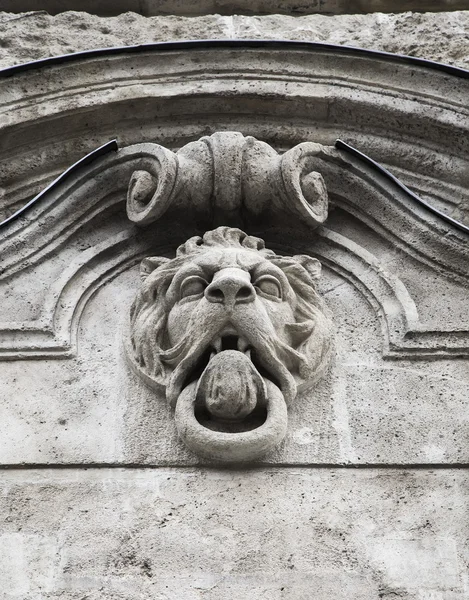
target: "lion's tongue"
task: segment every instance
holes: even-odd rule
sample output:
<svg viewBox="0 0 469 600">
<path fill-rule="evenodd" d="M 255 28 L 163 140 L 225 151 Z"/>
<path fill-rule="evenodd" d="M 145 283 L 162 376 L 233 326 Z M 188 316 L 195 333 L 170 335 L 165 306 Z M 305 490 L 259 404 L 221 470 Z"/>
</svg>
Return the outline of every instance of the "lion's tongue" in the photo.
<svg viewBox="0 0 469 600">
<path fill-rule="evenodd" d="M 206 406 L 213 417 L 221 420 L 240 421 L 251 413 L 258 404 L 265 405 L 266 399 L 266 389 L 264 381 L 253 364 L 244 353 L 234 350 L 226 350 L 215 355 L 209 362 L 202 374 L 197 385 L 196 398 L 197 402 Z"/>
<path fill-rule="evenodd" d="M 264 349 L 259 352 L 259 358 L 262 365 L 267 371 L 277 373 L 279 384 L 285 400 L 288 406 L 296 395 L 296 384 L 293 377 L 281 362 L 273 353 Z M 182 390 L 188 373 L 196 367 L 197 363 L 197 353 L 193 353 L 181 361 L 173 372 L 166 390 L 166 398 L 171 407 L 175 408 L 179 395 Z M 229 353 L 226 357 L 236 355 L 236 360 L 243 361 L 246 375 L 254 373 L 262 379 L 256 368 L 247 355 L 235 350 L 226 350 L 216 355 L 211 359 L 202 376 L 211 364 L 214 369 L 218 362 L 213 363 L 214 359 L 219 356 Z M 230 384 L 232 396 L 239 395 L 240 391 L 236 391 L 236 385 Z M 223 381 L 226 380 L 222 369 L 219 369 L 220 378 L 215 380 Z M 227 373 L 230 372 L 228 368 Z"/>
</svg>

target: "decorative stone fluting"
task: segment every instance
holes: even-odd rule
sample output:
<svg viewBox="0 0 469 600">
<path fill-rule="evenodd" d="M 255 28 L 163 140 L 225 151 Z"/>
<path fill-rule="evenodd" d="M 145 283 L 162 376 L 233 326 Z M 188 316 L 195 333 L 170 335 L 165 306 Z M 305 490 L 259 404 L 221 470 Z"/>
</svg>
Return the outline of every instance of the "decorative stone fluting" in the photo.
<svg viewBox="0 0 469 600">
<path fill-rule="evenodd" d="M 220 132 L 188 144 L 175 153 L 159 145 L 152 145 L 152 160 L 147 158 L 146 169 L 136 170 L 130 180 L 127 203 L 127 213 L 130 220 L 140 225 L 146 225 L 158 219 L 170 208 L 184 214 L 190 213 L 215 225 L 242 225 L 247 221 L 260 223 L 274 214 L 293 214 L 310 227 L 317 227 L 327 219 L 328 199 L 326 187 L 321 174 L 314 170 L 311 162 L 323 149 L 318 143 L 306 142 L 298 145 L 282 155 L 278 153 L 269 145 L 250 136 L 246 137 L 238 132 Z"/>
</svg>

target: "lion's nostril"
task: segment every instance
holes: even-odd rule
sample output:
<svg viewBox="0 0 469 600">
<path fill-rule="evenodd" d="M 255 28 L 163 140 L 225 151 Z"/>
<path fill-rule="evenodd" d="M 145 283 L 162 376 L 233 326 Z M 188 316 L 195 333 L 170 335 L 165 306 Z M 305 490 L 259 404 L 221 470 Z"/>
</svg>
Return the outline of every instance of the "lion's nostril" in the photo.
<svg viewBox="0 0 469 600">
<path fill-rule="evenodd" d="M 236 298 L 240 300 L 243 299 L 247 299 L 253 296 L 253 294 L 254 290 L 253 290 L 252 286 L 242 286 L 238 291 L 236 295 Z"/>
<path fill-rule="evenodd" d="M 220 288 L 216 287 L 209 286 L 206 290 L 206 294 L 207 299 L 213 302 L 223 302 L 225 297 L 223 292 Z"/>
</svg>

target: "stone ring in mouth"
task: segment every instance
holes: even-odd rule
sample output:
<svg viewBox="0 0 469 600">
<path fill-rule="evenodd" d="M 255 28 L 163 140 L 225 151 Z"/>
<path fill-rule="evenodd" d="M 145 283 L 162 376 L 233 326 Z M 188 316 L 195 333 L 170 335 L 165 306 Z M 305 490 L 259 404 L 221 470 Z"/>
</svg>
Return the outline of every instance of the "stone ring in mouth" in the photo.
<svg viewBox="0 0 469 600">
<path fill-rule="evenodd" d="M 185 442 L 188 448 L 200 456 L 217 461 L 237 463 L 258 459 L 276 446 L 286 435 L 288 419 L 286 403 L 278 387 L 266 380 L 266 418 L 262 425 L 254 429 L 233 433 L 226 431 L 215 431 L 203 425 L 197 417 L 195 405 L 197 383 L 193 382 L 185 388 L 178 399 L 175 412 L 175 420 L 178 433 Z"/>
<path fill-rule="evenodd" d="M 175 416 L 178 433 L 193 451 L 208 458 L 230 462 L 250 460 L 260 456 L 276 445 L 285 436 L 287 424 L 287 410 L 284 398 L 274 376 L 269 374 L 257 357 L 256 351 L 246 337 L 238 334 L 230 327 L 217 335 L 202 353 L 194 368 L 190 370 L 177 400 Z"/>
</svg>

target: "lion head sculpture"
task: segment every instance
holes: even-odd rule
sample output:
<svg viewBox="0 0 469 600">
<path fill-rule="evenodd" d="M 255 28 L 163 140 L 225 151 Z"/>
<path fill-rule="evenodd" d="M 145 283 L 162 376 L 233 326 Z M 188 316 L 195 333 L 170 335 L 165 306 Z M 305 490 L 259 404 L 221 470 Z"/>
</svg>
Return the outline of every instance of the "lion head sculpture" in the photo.
<svg viewBox="0 0 469 600">
<path fill-rule="evenodd" d="M 285 436 L 287 423 L 287 405 L 295 399 L 298 389 L 315 383 L 325 371 L 331 354 L 332 324 L 329 312 L 314 287 L 320 273 L 320 262 L 306 255 L 280 256 L 265 248 L 264 241 L 234 228 L 220 227 L 200 237 L 194 237 L 178 248 L 175 259 L 156 257 L 144 259 L 141 266 L 142 284 L 131 310 L 129 357 L 133 366 L 148 384 L 165 388 L 167 401 L 174 407 L 178 432 L 188 447 L 200 455 L 223 461 L 242 461 L 259 457 L 277 444 Z"/>
</svg>

